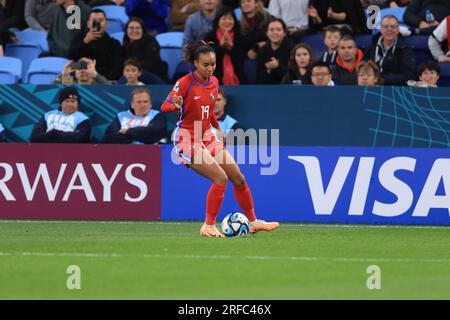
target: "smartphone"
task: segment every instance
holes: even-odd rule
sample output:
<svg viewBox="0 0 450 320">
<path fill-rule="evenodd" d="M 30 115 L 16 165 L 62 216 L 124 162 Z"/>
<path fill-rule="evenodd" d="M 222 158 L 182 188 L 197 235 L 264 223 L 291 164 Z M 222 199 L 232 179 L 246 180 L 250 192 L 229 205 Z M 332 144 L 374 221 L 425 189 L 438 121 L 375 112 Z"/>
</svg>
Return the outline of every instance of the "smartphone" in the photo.
<svg viewBox="0 0 450 320">
<path fill-rule="evenodd" d="M 98 32 L 98 30 L 99 32 L 101 28 L 101 24 L 99 20 L 94 20 L 92 24 L 93 30 Z"/>
<path fill-rule="evenodd" d="M 77 61 L 72 63 L 72 69 L 75 70 L 87 70 L 87 62 L 83 60 L 79 60 Z"/>
</svg>

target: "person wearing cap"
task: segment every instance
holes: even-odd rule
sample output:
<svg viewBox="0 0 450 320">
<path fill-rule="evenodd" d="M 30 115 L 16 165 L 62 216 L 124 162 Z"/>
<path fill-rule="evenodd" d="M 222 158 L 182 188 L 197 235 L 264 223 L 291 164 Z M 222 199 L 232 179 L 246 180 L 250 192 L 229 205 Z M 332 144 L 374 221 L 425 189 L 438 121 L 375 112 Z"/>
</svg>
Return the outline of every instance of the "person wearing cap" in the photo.
<svg viewBox="0 0 450 320">
<path fill-rule="evenodd" d="M 84 113 L 77 111 L 80 104 L 80 96 L 77 89 L 73 87 L 66 87 L 60 91 L 59 98 L 60 108 L 47 112 L 35 127 L 34 127 L 30 137 L 30 142 L 47 143 L 89 143 L 91 136 L 91 127 L 89 119 Z"/>
<path fill-rule="evenodd" d="M 7 142 L 5 134 L 5 129 L 1 123 L 0 124 L 0 143 L 5 142 Z"/>
<path fill-rule="evenodd" d="M 166 118 L 158 111 L 152 109 L 152 104 L 150 91 L 146 88 L 137 88 L 132 91 L 131 96 L 131 108 L 125 111 L 118 113 L 114 120 L 106 130 L 104 140 L 105 143 L 129 144 L 155 144 L 166 136 Z"/>
</svg>

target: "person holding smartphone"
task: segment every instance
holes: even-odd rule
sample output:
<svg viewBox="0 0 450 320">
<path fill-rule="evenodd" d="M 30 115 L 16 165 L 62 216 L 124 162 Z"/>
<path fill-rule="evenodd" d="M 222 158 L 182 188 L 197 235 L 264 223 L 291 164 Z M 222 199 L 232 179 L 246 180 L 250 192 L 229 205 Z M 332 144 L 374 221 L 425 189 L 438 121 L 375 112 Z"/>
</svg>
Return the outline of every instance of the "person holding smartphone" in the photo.
<svg viewBox="0 0 450 320">
<path fill-rule="evenodd" d="M 54 80 L 52 84 L 63 84 L 67 85 L 74 84 L 86 85 L 95 84 L 110 84 L 111 82 L 103 76 L 97 72 L 96 67 L 96 61 L 87 58 L 83 58 L 75 62 L 71 60 L 67 63 L 59 77 Z"/>
<path fill-rule="evenodd" d="M 107 25 L 108 25 L 105 12 L 99 9 L 95 9 L 90 12 L 87 23 L 88 31 L 82 35 L 73 40 L 69 52 L 69 59 L 75 61 L 85 57 L 96 61 L 96 67 L 98 72 L 103 75 L 109 80 L 117 80 L 122 74 L 123 55 L 121 46 L 119 42 L 109 36 L 106 32 Z"/>
</svg>

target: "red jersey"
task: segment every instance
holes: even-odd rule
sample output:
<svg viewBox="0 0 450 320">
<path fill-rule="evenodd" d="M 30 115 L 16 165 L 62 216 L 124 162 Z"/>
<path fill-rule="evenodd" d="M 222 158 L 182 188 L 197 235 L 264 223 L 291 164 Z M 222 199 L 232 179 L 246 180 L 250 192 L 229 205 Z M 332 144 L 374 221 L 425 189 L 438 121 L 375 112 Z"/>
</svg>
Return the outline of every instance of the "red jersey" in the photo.
<svg viewBox="0 0 450 320">
<path fill-rule="evenodd" d="M 174 142 L 178 140 L 177 132 L 182 128 L 188 131 L 194 140 L 194 122 L 201 122 L 201 132 L 196 132 L 202 136 L 196 137 L 197 141 L 202 141 L 205 133 L 213 127 L 219 129 L 219 125 L 214 114 L 214 106 L 218 96 L 219 84 L 217 78 L 212 76 L 208 82 L 202 82 L 196 75 L 194 71 L 179 79 L 161 107 L 161 111 L 166 112 L 171 112 L 175 110 L 175 107 L 172 103 L 172 97 L 175 95 L 183 97 L 183 104 L 180 110 L 178 110 L 179 116 L 175 133 Z"/>
</svg>

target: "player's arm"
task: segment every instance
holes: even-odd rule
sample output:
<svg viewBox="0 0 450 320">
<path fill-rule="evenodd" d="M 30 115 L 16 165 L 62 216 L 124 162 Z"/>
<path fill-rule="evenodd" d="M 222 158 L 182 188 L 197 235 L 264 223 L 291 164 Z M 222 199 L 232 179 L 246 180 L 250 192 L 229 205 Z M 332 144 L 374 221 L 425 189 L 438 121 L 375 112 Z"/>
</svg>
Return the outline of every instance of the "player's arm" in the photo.
<svg viewBox="0 0 450 320">
<path fill-rule="evenodd" d="M 161 107 L 161 111 L 164 112 L 172 112 L 176 110 L 180 110 L 183 104 L 184 87 L 184 83 L 182 81 L 178 81 L 164 102 Z"/>
</svg>

